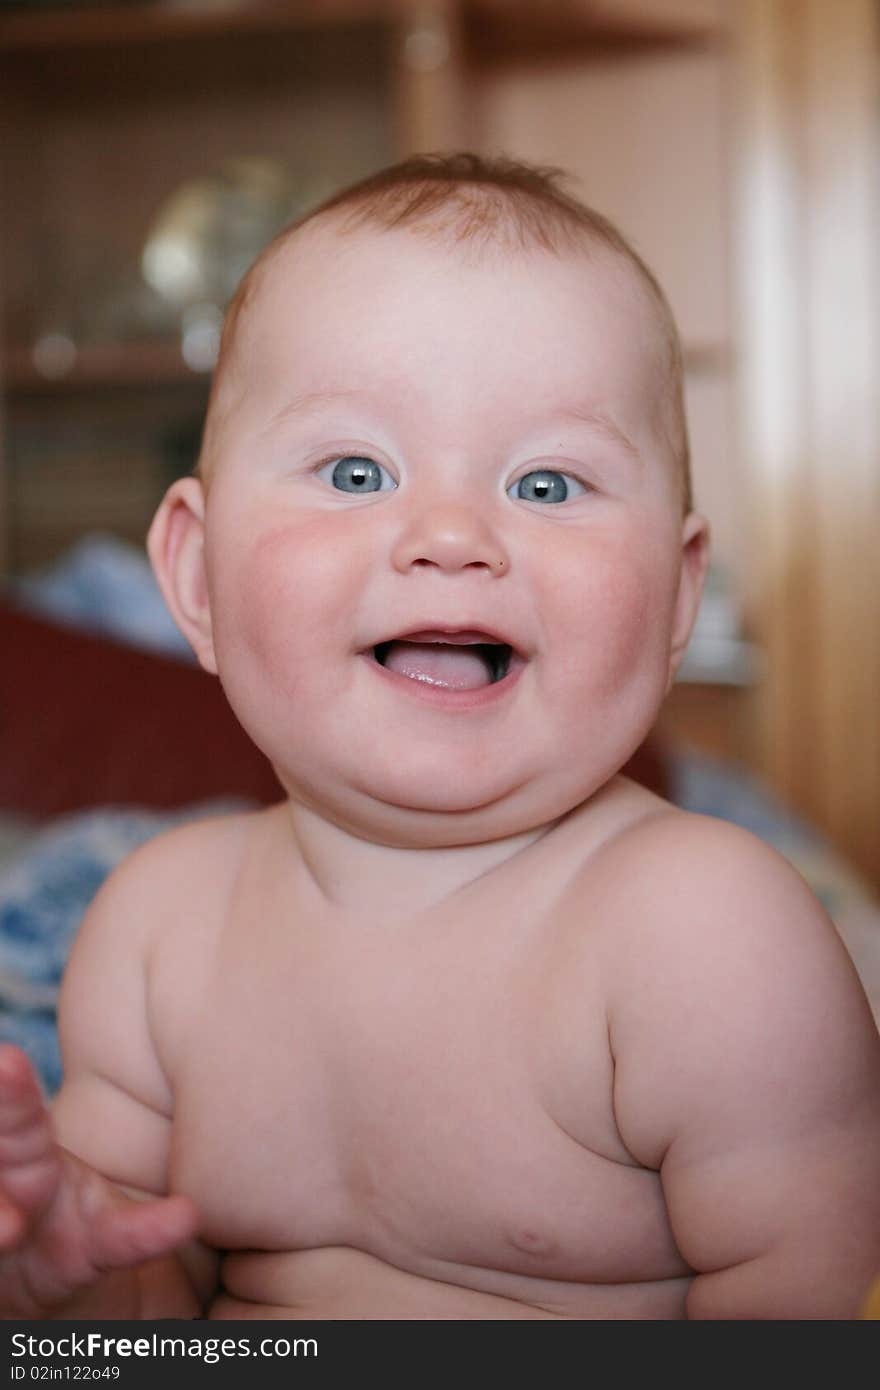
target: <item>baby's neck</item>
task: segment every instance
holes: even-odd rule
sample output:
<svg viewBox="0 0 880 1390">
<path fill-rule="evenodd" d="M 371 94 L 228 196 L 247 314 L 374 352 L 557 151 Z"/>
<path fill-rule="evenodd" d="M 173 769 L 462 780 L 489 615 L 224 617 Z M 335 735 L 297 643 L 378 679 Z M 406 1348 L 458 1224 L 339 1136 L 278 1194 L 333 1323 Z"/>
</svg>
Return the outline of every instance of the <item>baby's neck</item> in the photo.
<svg viewBox="0 0 880 1390">
<path fill-rule="evenodd" d="M 556 821 L 501 839 L 473 845 L 426 848 L 395 847 L 371 841 L 337 825 L 293 800 L 278 808 L 280 832 L 288 837 L 306 884 L 326 909 L 372 915 L 379 911 L 385 920 L 429 909 L 491 872 L 544 836 Z"/>
</svg>

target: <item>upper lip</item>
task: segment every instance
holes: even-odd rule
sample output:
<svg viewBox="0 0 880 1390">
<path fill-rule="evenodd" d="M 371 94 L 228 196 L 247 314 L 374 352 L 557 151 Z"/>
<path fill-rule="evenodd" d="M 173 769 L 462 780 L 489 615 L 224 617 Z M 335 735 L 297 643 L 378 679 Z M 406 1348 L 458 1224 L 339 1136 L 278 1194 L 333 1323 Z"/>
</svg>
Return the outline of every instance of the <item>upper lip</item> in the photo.
<svg viewBox="0 0 880 1390">
<path fill-rule="evenodd" d="M 520 648 L 510 635 L 480 624 L 458 625 L 449 625 L 430 622 L 387 635 L 370 644 L 370 648 L 396 641 L 406 642 L 443 643 L 458 645 L 477 644 L 491 644 L 510 647 L 511 651 L 523 656 Z"/>
</svg>

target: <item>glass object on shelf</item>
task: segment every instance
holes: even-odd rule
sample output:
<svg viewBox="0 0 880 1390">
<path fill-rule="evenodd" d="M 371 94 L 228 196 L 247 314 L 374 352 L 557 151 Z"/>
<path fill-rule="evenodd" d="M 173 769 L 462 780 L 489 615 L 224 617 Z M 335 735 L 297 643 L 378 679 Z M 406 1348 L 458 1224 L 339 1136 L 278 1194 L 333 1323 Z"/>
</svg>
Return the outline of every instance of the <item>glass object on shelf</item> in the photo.
<svg viewBox="0 0 880 1390">
<path fill-rule="evenodd" d="M 228 161 L 212 174 L 183 184 L 159 209 L 143 247 L 140 265 L 145 283 L 178 313 L 182 357 L 194 371 L 209 371 L 216 361 L 222 312 L 248 268 L 277 232 L 333 191 L 326 179 L 294 179 L 279 162 L 264 158 L 236 158 Z"/>
<path fill-rule="evenodd" d="M 160 209 L 154 221 L 142 253 L 141 263 L 144 279 L 169 302 L 181 308 L 205 301 L 225 305 L 253 260 L 277 232 L 331 191 L 328 184 L 293 180 L 279 162 L 259 158 L 239 158 L 228 161 L 214 173 L 189 182 L 176 190 Z"/>
<path fill-rule="evenodd" d="M 77 246 L 77 257 L 70 263 L 46 256 L 48 290 L 19 337 L 27 343 L 27 360 L 35 375 L 49 382 L 61 382 L 94 356 L 96 350 L 104 354 L 124 345 L 173 340 L 179 330 L 179 313 L 140 277 L 136 263 L 124 257 L 118 248 L 96 243 Z"/>
<path fill-rule="evenodd" d="M 31 371 L 48 382 L 61 382 L 69 375 L 92 377 L 106 371 L 113 349 L 130 347 L 141 352 L 153 345 L 176 343 L 180 363 L 197 375 L 209 373 L 215 365 L 224 310 L 244 273 L 277 232 L 332 193 L 337 186 L 324 176 L 293 178 L 279 162 L 264 157 L 227 160 L 217 171 L 179 186 L 158 209 L 138 256 L 99 239 L 81 237 L 63 259 L 58 248 L 66 246 L 62 235 L 47 235 L 45 286 L 38 313 L 15 334 L 7 333 L 7 340 L 27 343 L 26 355 Z M 132 368 L 132 354 L 119 358 Z"/>
<path fill-rule="evenodd" d="M 183 311 L 181 323 L 181 351 L 184 361 L 194 371 L 200 372 L 212 371 L 218 357 L 223 318 L 222 312 L 215 304 L 205 303 L 190 306 Z"/>
</svg>

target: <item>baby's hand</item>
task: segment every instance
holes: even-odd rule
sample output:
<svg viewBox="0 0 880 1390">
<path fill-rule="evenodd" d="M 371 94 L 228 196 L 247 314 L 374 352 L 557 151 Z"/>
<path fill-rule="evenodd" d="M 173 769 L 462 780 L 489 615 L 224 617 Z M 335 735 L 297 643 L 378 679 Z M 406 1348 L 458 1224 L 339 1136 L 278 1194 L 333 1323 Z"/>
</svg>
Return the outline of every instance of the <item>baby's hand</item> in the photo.
<svg viewBox="0 0 880 1390">
<path fill-rule="evenodd" d="M 10 1045 L 0 1046 L 0 1317 L 36 1319 L 60 1309 L 74 1294 L 95 1283 L 111 1271 L 128 1269 L 172 1252 L 194 1234 L 197 1210 L 188 1197 L 174 1197 L 140 1201 L 126 1196 L 94 1170 L 57 1144 L 35 1074 L 24 1052 Z"/>
</svg>

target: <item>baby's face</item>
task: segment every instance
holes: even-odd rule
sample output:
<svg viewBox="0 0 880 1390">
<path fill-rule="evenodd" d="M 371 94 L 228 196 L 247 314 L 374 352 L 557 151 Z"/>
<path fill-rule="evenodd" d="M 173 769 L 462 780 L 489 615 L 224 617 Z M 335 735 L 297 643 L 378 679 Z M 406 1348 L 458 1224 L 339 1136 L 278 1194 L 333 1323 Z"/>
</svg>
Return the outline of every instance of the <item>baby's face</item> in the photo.
<svg viewBox="0 0 880 1390">
<path fill-rule="evenodd" d="M 393 844 L 466 843 L 518 832 L 553 820 L 597 790 L 626 760 L 649 730 L 670 679 L 670 651 L 694 604 L 678 597 L 683 551 L 680 482 L 663 428 L 666 382 L 660 329 L 635 274 L 604 252 L 560 258 L 538 251 L 468 259 L 459 248 L 442 249 L 413 231 L 364 230 L 342 236 L 318 222 L 303 230 L 271 269 L 239 326 L 211 470 L 206 516 L 207 571 L 217 666 L 233 707 L 290 792 L 342 824 Z"/>
</svg>

